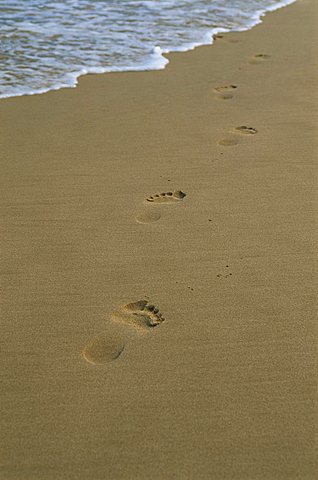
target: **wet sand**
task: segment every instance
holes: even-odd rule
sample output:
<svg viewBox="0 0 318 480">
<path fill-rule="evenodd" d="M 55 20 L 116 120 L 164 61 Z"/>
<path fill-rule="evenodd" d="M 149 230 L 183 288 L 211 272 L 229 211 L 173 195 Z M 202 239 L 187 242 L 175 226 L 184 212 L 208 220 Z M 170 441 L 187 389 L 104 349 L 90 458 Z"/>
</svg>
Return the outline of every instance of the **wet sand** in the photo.
<svg viewBox="0 0 318 480">
<path fill-rule="evenodd" d="M 4 480 L 124 479 L 309 480 L 315 479 L 316 384 L 317 278 L 315 266 L 317 154 L 316 35 L 317 1 L 303 0 L 269 15 L 251 31 L 222 35 L 213 45 L 169 56 L 170 63 L 164 71 L 82 76 L 78 87 L 40 95 L 0 100 L 1 144 L 1 241 L 1 446 L 0 477 Z"/>
</svg>

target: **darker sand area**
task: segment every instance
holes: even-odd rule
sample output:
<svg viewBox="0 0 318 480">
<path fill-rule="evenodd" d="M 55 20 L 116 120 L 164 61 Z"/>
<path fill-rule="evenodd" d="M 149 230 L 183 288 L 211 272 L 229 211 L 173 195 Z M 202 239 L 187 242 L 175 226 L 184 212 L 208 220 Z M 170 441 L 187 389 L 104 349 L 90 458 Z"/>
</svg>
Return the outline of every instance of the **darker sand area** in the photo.
<svg viewBox="0 0 318 480">
<path fill-rule="evenodd" d="M 1 176 L 0 203 L 1 219 L 1 443 L 0 480 L 201 480 L 311 480 L 315 478 L 316 386 L 317 278 L 315 266 L 317 229 L 317 141 L 317 41 L 315 37 L 317 1 L 303 0 L 269 15 L 252 31 L 224 35 L 212 45 L 186 53 L 169 55 L 170 63 L 164 71 L 82 76 L 79 87 L 35 96 L 0 100 L 1 144 L 0 148 Z"/>
</svg>

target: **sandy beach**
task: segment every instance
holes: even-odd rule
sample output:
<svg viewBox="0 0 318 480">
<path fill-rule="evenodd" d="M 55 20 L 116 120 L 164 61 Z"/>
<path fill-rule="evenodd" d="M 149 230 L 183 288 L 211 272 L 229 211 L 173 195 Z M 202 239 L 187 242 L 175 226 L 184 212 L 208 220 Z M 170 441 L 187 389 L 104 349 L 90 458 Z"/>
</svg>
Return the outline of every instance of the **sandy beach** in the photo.
<svg viewBox="0 0 318 480">
<path fill-rule="evenodd" d="M 317 210 L 317 1 L 301 0 L 266 16 L 261 24 L 249 31 L 219 35 L 214 44 L 183 53 L 170 54 L 166 70 L 82 76 L 77 88 L 0 100 L 1 226 L 1 434 L 0 480 L 286 480 L 312 480 L 316 479 L 317 383 L 317 270 L 316 266 Z"/>
</svg>

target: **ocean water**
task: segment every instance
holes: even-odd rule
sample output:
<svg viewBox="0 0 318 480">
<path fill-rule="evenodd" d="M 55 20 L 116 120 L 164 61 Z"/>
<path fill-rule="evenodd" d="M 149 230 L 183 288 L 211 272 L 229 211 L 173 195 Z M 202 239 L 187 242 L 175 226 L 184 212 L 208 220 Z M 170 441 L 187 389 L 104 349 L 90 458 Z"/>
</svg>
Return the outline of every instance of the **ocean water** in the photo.
<svg viewBox="0 0 318 480">
<path fill-rule="evenodd" d="M 292 3 L 296 0 L 95 0 L 0 0 L 0 98 L 39 93 L 66 87 L 75 87 L 79 76 L 88 73 L 101 73 L 115 71 L 163 69 L 168 61 L 162 54 L 174 51 L 186 51 L 200 45 L 212 43 L 212 34 L 220 32 L 246 30 L 258 23 L 265 12 Z"/>
</svg>

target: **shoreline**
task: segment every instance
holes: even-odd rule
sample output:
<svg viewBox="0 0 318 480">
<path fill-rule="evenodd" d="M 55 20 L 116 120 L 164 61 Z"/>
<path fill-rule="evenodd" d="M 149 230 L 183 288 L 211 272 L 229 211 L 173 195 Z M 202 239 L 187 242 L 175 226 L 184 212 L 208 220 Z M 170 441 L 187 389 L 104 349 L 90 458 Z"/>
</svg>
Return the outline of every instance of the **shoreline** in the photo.
<svg viewBox="0 0 318 480">
<path fill-rule="evenodd" d="M 311 89 L 315 81 L 315 21 L 318 5 L 312 0 L 303 0 L 264 16 L 262 23 L 245 32 L 228 33 L 211 45 L 183 53 L 169 53 L 170 62 L 164 70 L 85 75 L 76 88 L 5 99 L 0 102 L 1 141 L 1 291 L 2 342 L 1 473 L 3 480 L 53 480 L 116 479 L 311 480 L 315 479 L 316 377 L 316 205 L 317 100 Z M 160 312 L 147 309 L 151 302 Z"/>
<path fill-rule="evenodd" d="M 282 0 L 277 2 L 277 5 L 256 11 L 253 16 L 253 21 L 250 25 L 234 30 L 229 30 L 226 28 L 220 27 L 216 27 L 212 29 L 210 34 L 206 33 L 204 37 L 209 40 L 191 44 L 191 46 L 183 47 L 176 47 L 170 50 L 166 49 L 162 49 L 160 45 L 153 47 L 153 51 L 149 53 L 149 57 L 153 57 L 155 53 L 158 58 L 156 63 L 152 60 L 148 59 L 148 64 L 143 67 L 124 67 L 120 70 L 115 66 L 109 69 L 101 67 L 93 67 L 89 69 L 85 67 L 82 68 L 81 72 L 75 73 L 68 72 L 67 77 L 71 75 L 73 79 L 72 84 L 67 84 L 60 86 L 44 88 L 27 93 L 21 93 L 14 95 L 0 95 L 0 99 L 14 98 L 24 96 L 42 95 L 54 91 L 58 91 L 62 89 L 76 88 L 82 76 L 95 74 L 118 73 L 155 71 L 164 69 L 169 62 L 167 56 L 171 53 L 184 53 L 195 49 L 201 46 L 213 45 L 213 36 L 222 33 L 237 33 L 249 30 L 260 24 L 267 13 L 273 12 L 288 6 L 297 1 L 298 0 Z"/>
</svg>

